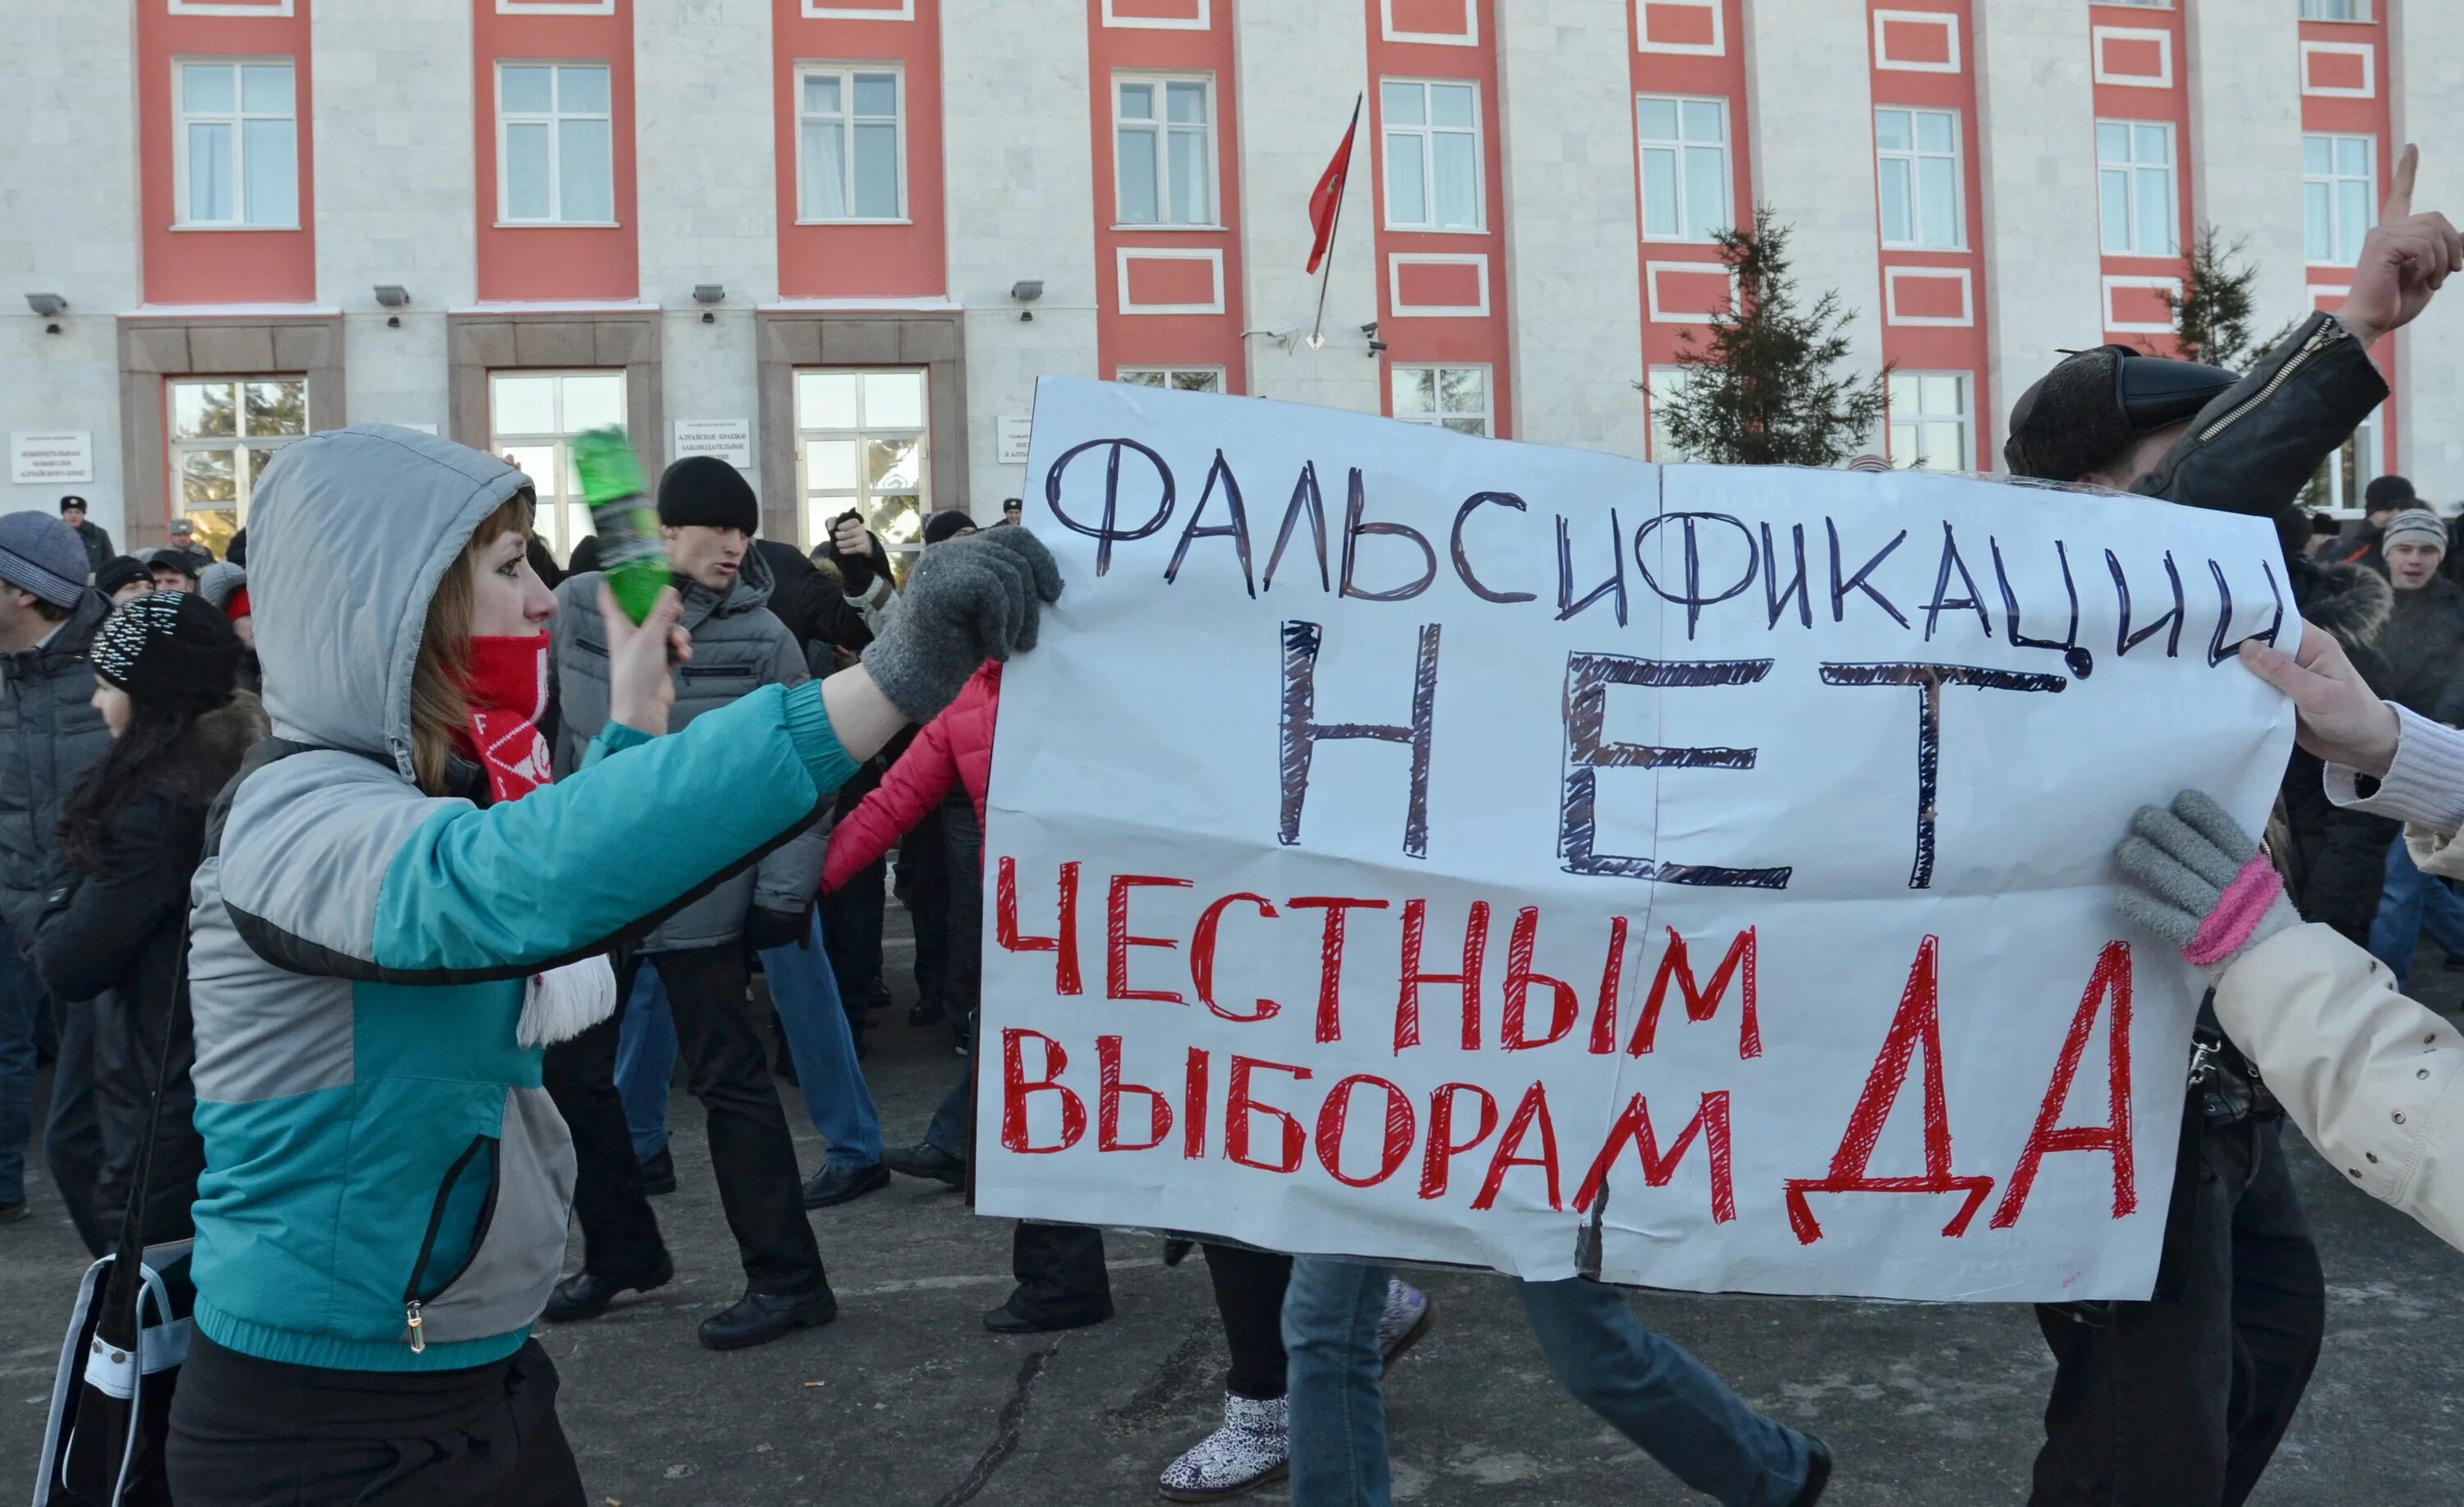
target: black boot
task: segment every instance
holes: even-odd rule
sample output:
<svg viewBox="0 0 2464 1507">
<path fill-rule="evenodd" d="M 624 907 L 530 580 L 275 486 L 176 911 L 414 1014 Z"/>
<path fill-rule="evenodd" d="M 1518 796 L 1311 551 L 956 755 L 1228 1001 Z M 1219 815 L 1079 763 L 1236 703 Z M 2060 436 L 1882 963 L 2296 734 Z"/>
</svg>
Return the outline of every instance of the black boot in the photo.
<svg viewBox="0 0 2464 1507">
<path fill-rule="evenodd" d="M 1792 1499 L 1791 1507 L 1815 1507 L 1823 1496 L 1832 1472 L 1833 1460 L 1827 1448 L 1820 1440 L 1809 1437 L 1811 1452 L 1808 1478 L 1799 1494 Z"/>
<path fill-rule="evenodd" d="M 922 1143 L 911 1147 L 891 1149 L 885 1152 L 883 1165 L 892 1171 L 908 1176 L 937 1181 L 954 1188 L 962 1187 L 965 1179 L 965 1163 L 963 1159 L 941 1150 L 928 1143 Z"/>
<path fill-rule="evenodd" d="M 877 1163 L 859 1167 L 829 1164 L 803 1186 L 803 1206 L 808 1210 L 834 1207 L 889 1186 L 891 1180 L 888 1168 Z"/>
<path fill-rule="evenodd" d="M 834 1296 L 826 1286 L 810 1295 L 767 1295 L 749 1292 L 729 1308 L 703 1321 L 699 1328 L 699 1340 L 703 1346 L 716 1350 L 728 1350 L 762 1344 L 798 1329 L 826 1324 L 836 1317 L 837 1308 Z"/>
<path fill-rule="evenodd" d="M 650 1271 L 639 1277 L 605 1278 L 586 1269 L 557 1283 L 542 1313 L 543 1320 L 557 1324 L 593 1319 L 605 1311 L 620 1293 L 629 1290 L 646 1293 L 667 1284 L 674 1276 L 671 1258 L 663 1249 Z"/>
<path fill-rule="evenodd" d="M 656 1154 L 638 1165 L 634 1180 L 639 1190 L 647 1196 L 657 1196 L 674 1192 L 678 1186 L 671 1150 L 664 1146 Z"/>
</svg>

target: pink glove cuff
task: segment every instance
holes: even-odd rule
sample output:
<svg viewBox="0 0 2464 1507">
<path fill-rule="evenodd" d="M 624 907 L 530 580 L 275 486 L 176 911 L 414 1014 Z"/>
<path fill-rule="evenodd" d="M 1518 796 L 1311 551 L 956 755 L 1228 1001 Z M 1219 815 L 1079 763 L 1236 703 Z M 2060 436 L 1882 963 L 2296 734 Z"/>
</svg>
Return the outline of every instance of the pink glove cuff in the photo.
<svg viewBox="0 0 2464 1507">
<path fill-rule="evenodd" d="M 2211 967 L 2225 960 L 2246 944 L 2255 928 L 2282 890 L 2282 881 L 2264 852 L 2255 853 L 2221 894 L 2214 909 L 2206 917 L 2192 942 L 2184 949 L 2184 957 L 2195 967 Z"/>
</svg>

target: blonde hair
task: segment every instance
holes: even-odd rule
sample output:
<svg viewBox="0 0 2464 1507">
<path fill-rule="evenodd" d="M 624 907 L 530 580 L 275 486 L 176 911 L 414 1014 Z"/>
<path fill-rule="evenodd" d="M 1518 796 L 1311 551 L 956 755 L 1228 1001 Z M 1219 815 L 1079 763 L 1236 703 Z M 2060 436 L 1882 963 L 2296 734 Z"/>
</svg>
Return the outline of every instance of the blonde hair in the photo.
<svg viewBox="0 0 2464 1507">
<path fill-rule="evenodd" d="M 411 748 L 416 784 L 430 796 L 446 794 L 446 776 L 455 736 L 465 729 L 471 714 L 466 688 L 471 659 L 469 647 L 475 603 L 473 578 L 478 555 L 510 531 L 528 532 L 535 496 L 528 490 L 516 494 L 479 523 L 457 558 L 439 580 L 429 605 L 413 671 L 410 693 Z"/>
</svg>

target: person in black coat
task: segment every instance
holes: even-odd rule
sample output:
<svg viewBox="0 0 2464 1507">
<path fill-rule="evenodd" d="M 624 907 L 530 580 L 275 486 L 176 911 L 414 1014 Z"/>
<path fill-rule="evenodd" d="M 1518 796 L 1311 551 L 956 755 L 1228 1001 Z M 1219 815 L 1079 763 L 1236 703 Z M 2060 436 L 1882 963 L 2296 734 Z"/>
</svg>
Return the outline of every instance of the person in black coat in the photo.
<svg viewBox="0 0 2464 1507">
<path fill-rule="evenodd" d="M 86 1239 L 100 1256 L 127 1201 L 167 1042 L 171 1059 L 143 1242 L 186 1237 L 204 1149 L 192 1122 L 194 1097 L 187 1071 L 193 1050 L 183 959 L 192 876 L 202 859 L 208 807 L 268 726 L 255 697 L 234 690 L 242 648 L 226 617 L 195 596 L 174 592 L 138 598 L 105 621 L 92 642 L 96 705 L 115 741 L 68 796 L 58 828 L 69 877 L 48 899 L 31 950 L 46 985 L 58 998 L 94 998 L 93 1080 L 103 1149 L 95 1207 L 108 1214 L 110 1228 Z"/>
<path fill-rule="evenodd" d="M 61 497 L 59 504 L 60 519 L 77 533 L 87 556 L 90 573 L 97 572 L 117 554 L 109 534 L 88 518 L 86 498 L 73 494 Z"/>
</svg>

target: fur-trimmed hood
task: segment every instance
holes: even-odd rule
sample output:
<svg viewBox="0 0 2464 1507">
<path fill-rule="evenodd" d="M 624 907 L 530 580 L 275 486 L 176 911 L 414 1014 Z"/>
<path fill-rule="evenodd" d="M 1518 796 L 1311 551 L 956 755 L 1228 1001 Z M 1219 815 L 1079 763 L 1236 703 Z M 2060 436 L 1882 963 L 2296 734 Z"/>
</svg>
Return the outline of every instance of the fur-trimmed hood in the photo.
<svg viewBox="0 0 2464 1507">
<path fill-rule="evenodd" d="M 2289 561 L 2293 591 L 2299 610 L 2307 622 L 2334 636 L 2347 649 L 2377 647 L 2394 608 L 2393 589 L 2386 578 L 2366 565 L 2298 559 Z"/>
</svg>

